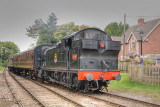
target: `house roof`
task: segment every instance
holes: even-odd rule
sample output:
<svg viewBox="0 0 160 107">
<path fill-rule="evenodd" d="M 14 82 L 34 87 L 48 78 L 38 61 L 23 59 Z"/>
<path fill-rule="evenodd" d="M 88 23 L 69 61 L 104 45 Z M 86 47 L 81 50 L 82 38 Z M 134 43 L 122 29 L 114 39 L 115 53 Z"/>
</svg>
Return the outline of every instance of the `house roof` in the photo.
<svg viewBox="0 0 160 107">
<path fill-rule="evenodd" d="M 112 40 L 115 41 L 121 41 L 121 37 L 117 36 L 111 36 Z"/>
<path fill-rule="evenodd" d="M 160 18 L 158 18 L 153 20 L 145 22 L 144 23 L 139 29 L 138 26 L 138 25 L 133 26 L 128 29 L 125 33 L 125 43 L 128 43 L 129 37 L 130 39 L 131 34 L 135 37 L 137 41 L 141 40 L 140 34 L 140 30 L 143 32 L 142 37 L 143 40 L 145 40 L 145 39 L 156 27 L 156 26 L 160 24 Z M 121 43 L 123 43 L 123 41 L 124 35 L 122 35 Z"/>
</svg>

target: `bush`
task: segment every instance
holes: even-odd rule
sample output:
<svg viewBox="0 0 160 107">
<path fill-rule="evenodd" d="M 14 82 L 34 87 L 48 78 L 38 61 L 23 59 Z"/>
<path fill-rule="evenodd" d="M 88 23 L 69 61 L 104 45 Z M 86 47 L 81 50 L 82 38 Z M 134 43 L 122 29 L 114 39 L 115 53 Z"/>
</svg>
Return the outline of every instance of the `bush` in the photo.
<svg viewBox="0 0 160 107">
<path fill-rule="evenodd" d="M 0 66 L 0 71 L 3 71 L 4 69 L 4 68 Z"/>
<path fill-rule="evenodd" d="M 153 60 L 147 59 L 145 57 L 144 61 L 144 65 L 153 65 Z"/>
<path fill-rule="evenodd" d="M 134 59 L 129 58 L 127 59 L 124 60 L 126 61 L 132 61 Z"/>
</svg>

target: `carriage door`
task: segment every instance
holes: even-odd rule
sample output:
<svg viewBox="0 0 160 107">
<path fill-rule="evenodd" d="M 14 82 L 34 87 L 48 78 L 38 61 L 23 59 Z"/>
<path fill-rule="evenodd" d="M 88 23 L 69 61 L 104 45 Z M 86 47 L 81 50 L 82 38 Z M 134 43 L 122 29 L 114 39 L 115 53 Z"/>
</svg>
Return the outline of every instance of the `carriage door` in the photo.
<svg viewBox="0 0 160 107">
<path fill-rule="evenodd" d="M 65 48 L 67 60 L 67 69 L 70 69 L 70 61 L 71 53 L 72 39 L 71 38 L 67 38 L 65 41 Z"/>
</svg>

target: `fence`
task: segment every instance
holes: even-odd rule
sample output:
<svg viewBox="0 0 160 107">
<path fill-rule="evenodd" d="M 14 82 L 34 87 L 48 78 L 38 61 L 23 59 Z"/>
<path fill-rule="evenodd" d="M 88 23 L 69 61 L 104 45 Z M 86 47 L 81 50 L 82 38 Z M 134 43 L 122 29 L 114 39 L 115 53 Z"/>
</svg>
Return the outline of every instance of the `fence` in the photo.
<svg viewBox="0 0 160 107">
<path fill-rule="evenodd" d="M 118 64 L 118 70 L 125 73 L 128 73 L 129 67 L 129 65 L 132 63 L 129 61 L 119 61 Z"/>
<path fill-rule="evenodd" d="M 149 66 L 145 66 L 135 65 L 131 65 L 129 66 L 129 70 L 128 74 L 130 79 L 133 80 L 145 83 L 151 84 L 155 84 L 160 85 L 160 67 L 154 66 L 155 65 Z"/>
</svg>

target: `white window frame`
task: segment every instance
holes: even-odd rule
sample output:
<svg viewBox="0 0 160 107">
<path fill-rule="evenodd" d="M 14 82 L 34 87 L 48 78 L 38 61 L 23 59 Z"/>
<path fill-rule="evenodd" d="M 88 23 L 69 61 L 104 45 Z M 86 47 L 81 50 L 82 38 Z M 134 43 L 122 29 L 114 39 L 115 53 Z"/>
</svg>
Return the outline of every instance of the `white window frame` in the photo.
<svg viewBox="0 0 160 107">
<path fill-rule="evenodd" d="M 131 39 L 131 49 L 134 49 L 135 47 L 135 39 Z"/>
</svg>

